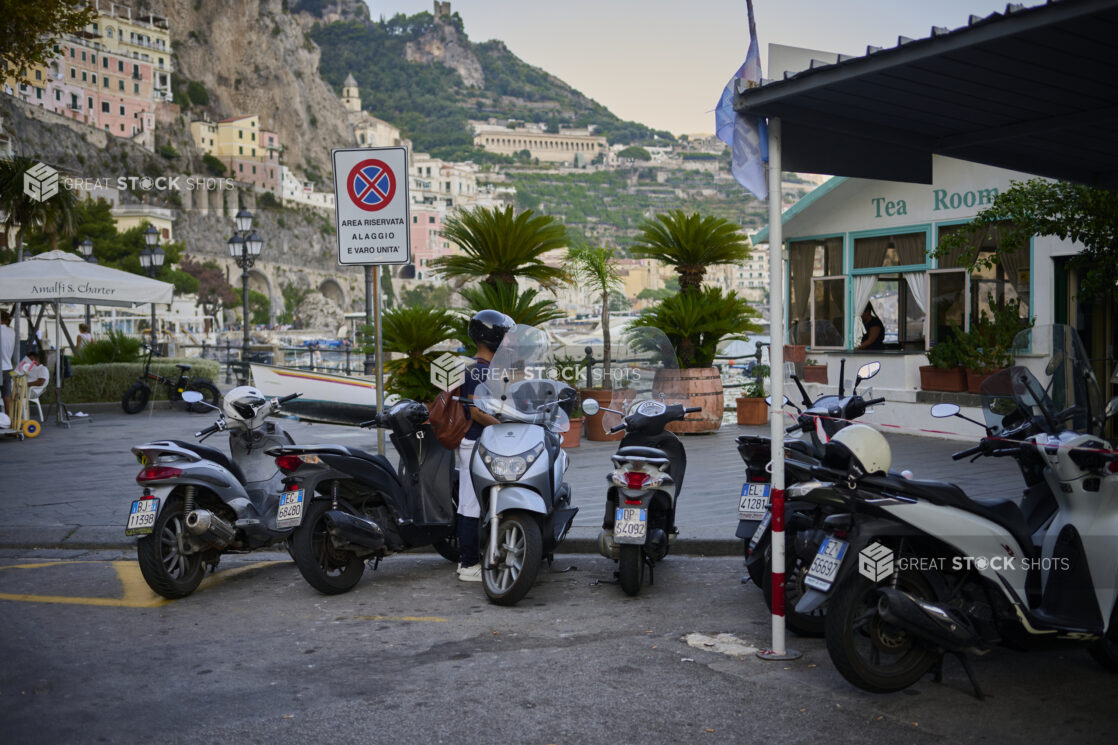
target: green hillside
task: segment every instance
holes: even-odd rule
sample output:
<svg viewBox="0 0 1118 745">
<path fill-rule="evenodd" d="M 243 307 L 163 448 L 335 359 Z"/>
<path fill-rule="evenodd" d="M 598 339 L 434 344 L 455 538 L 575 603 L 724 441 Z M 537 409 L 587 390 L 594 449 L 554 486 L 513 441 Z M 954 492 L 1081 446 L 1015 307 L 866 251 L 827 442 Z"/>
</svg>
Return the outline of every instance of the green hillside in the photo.
<svg viewBox="0 0 1118 745">
<path fill-rule="evenodd" d="M 339 92 L 348 73 L 357 79 L 364 107 L 374 115 L 399 127 L 404 136 L 412 140 L 416 149 L 444 159 L 488 162 L 508 160 L 473 148 L 468 119 L 497 118 L 546 123 L 553 132 L 560 126 L 595 126 L 611 143 L 662 144 L 675 140 L 670 133 L 655 131 L 639 123 L 622 121 L 607 109 L 546 72 L 521 61 L 498 40 L 475 44 L 469 41 L 458 13 L 438 21 L 427 11 L 411 16 L 399 14 L 389 19 L 371 20 L 363 19 L 314 24 L 309 35 L 321 48 L 320 74 Z M 478 59 L 485 77 L 484 89 L 469 87 L 443 65 L 409 62 L 405 57 L 405 45 L 436 29 L 436 25 L 452 27 L 461 43 Z"/>
</svg>

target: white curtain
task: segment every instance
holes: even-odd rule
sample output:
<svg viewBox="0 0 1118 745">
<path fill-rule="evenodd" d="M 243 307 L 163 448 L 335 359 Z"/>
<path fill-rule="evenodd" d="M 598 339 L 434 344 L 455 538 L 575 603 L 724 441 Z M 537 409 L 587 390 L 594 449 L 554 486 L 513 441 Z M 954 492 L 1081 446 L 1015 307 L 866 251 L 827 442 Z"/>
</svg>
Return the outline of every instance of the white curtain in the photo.
<svg viewBox="0 0 1118 745">
<path fill-rule="evenodd" d="M 915 302 L 922 312 L 927 313 L 928 300 L 927 295 L 927 281 L 926 283 L 927 272 L 908 272 L 903 275 L 908 283 L 909 297 Z"/>
<path fill-rule="evenodd" d="M 855 320 L 855 342 L 865 334 L 865 328 L 860 317 L 872 294 L 873 288 L 877 280 L 877 275 L 859 275 L 854 277 L 855 282 L 854 291 L 854 306 L 852 310 L 852 314 Z"/>
</svg>

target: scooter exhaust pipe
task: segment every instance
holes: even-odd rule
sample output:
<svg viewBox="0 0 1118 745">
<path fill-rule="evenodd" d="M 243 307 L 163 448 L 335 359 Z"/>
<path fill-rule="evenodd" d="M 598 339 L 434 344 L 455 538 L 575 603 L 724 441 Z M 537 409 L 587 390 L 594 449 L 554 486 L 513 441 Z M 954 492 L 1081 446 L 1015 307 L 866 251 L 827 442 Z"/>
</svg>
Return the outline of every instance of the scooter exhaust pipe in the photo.
<svg viewBox="0 0 1118 745">
<path fill-rule="evenodd" d="M 878 589 L 878 612 L 883 620 L 914 635 L 919 638 L 951 652 L 982 651 L 985 645 L 967 618 L 957 609 L 916 599 L 909 594 L 893 588 L 884 587 Z"/>
<path fill-rule="evenodd" d="M 620 555 L 620 549 L 614 540 L 613 533 L 603 530 L 599 533 L 598 540 L 598 549 L 600 554 L 604 557 L 615 561 L 619 559 Z"/>
<path fill-rule="evenodd" d="M 376 523 L 368 518 L 358 517 L 340 510 L 330 510 L 323 515 L 329 533 L 336 545 L 355 545 L 374 552 L 383 548 L 385 544 L 385 536 L 381 527 Z"/>
<path fill-rule="evenodd" d="M 208 510 L 204 509 L 196 509 L 187 514 L 185 522 L 188 531 L 213 548 L 222 549 L 229 545 L 235 536 L 235 528 Z"/>
</svg>

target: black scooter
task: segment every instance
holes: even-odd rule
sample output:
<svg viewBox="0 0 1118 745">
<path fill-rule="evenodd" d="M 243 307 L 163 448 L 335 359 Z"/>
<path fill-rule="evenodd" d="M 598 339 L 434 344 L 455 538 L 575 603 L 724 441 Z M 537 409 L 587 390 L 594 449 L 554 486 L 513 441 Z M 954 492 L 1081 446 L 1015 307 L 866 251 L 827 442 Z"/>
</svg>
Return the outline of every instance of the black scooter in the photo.
<svg viewBox="0 0 1118 745">
<path fill-rule="evenodd" d="M 459 562 L 456 528 L 458 482 L 454 453 L 442 447 L 430 427 L 426 405 L 403 399 L 361 426 L 389 428 L 391 441 L 401 459 L 398 470 L 383 456 L 340 445 L 319 445 L 278 448 L 268 451 L 285 475 L 285 490 L 304 490 L 309 503 L 291 539 L 293 557 L 303 577 L 319 592 L 336 595 L 352 589 L 361 578 L 366 560 L 374 560 L 374 570 L 384 556 L 420 546 L 431 546 L 448 561 Z"/>
<path fill-rule="evenodd" d="M 679 404 L 667 404 L 655 399 L 647 399 L 633 404 L 621 423 L 612 428 L 610 432 L 628 430 L 612 459 L 615 468 L 609 475 L 603 528 L 599 536 L 599 552 L 604 556 L 619 562 L 619 583 L 626 594 L 632 596 L 639 594 L 644 578 L 644 568 L 648 569 L 649 584 L 653 584 L 655 563 L 667 555 L 678 531 L 675 526 L 676 505 L 686 469 L 686 452 L 678 437 L 664 429 L 668 423 L 683 419 L 686 414 L 700 411 L 701 407 L 686 408 Z M 612 409 L 603 409 L 591 398 L 582 403 L 583 414 L 592 415 L 601 410 L 624 414 Z"/>
</svg>

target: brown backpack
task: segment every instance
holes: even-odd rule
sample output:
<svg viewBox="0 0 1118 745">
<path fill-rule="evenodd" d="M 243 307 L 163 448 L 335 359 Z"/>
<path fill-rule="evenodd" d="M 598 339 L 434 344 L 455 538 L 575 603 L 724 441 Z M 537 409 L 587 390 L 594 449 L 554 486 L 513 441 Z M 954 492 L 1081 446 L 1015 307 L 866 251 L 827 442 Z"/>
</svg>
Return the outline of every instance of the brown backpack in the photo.
<svg viewBox="0 0 1118 745">
<path fill-rule="evenodd" d="M 450 450 L 457 448 L 465 436 L 471 425 L 464 405 L 453 397 L 460 395 L 461 387 L 446 391 L 440 392 L 433 403 L 429 406 L 429 420 L 436 437 L 442 446 Z"/>
</svg>

